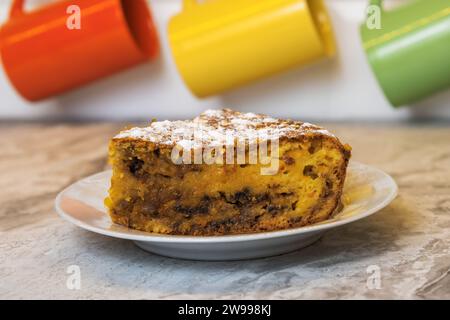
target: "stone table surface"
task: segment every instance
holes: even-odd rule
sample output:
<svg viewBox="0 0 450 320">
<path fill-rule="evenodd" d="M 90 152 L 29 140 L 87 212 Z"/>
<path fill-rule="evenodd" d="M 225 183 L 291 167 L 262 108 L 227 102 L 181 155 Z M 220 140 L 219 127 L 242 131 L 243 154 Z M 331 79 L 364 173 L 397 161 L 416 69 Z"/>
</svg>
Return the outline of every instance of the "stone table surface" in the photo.
<svg viewBox="0 0 450 320">
<path fill-rule="evenodd" d="M 199 298 L 280 299 L 380 299 L 433 299 L 450 298 L 450 125 L 363 124 L 324 124 L 354 148 L 353 159 L 380 168 L 393 176 L 400 187 L 399 196 L 389 207 L 370 217 L 331 231 L 315 244 L 302 250 L 281 256 L 257 260 L 230 262 L 198 262 L 172 259 L 150 254 L 139 249 L 130 241 L 115 239 L 84 231 L 60 219 L 53 209 L 54 198 L 60 190 L 83 177 L 103 170 L 106 166 L 107 140 L 123 126 L 119 124 L 2 123 L 0 127 L 0 283 L 0 299 L 111 299 L 195 299 Z M 79 289 L 69 285 L 73 275 L 79 268 L 81 285 Z M 379 276 L 379 287 L 374 280 L 373 276 Z"/>
</svg>

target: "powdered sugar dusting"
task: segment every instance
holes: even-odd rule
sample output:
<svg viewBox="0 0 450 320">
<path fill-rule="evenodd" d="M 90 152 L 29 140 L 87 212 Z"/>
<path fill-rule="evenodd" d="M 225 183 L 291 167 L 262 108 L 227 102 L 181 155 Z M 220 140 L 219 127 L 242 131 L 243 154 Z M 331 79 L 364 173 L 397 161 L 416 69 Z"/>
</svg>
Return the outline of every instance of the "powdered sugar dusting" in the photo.
<svg viewBox="0 0 450 320">
<path fill-rule="evenodd" d="M 242 139 L 250 139 L 254 138 L 272 140 L 284 137 L 291 138 L 308 135 L 317 134 L 326 135 L 334 137 L 331 133 L 324 129 L 309 123 L 304 123 L 299 121 L 275 119 L 264 115 L 251 113 L 241 113 L 227 109 L 221 110 L 207 110 L 199 116 L 192 120 L 180 121 L 169 121 L 153 122 L 150 126 L 142 128 L 138 127 L 123 131 L 116 136 L 115 139 L 135 139 L 153 142 L 158 144 L 174 146 L 179 145 L 185 148 L 206 147 L 211 146 L 233 144 L 235 140 Z"/>
</svg>

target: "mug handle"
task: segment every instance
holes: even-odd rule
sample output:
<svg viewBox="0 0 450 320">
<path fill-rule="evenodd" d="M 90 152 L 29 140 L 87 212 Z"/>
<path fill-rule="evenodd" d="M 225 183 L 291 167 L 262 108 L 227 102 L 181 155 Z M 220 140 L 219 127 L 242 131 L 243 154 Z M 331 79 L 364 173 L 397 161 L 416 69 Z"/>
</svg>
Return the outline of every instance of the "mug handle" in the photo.
<svg viewBox="0 0 450 320">
<path fill-rule="evenodd" d="M 25 0 L 14 0 L 12 4 L 12 5 L 9 16 L 11 20 L 12 19 L 17 18 L 17 17 L 22 16 L 25 14 L 24 9 L 24 4 Z"/>
</svg>

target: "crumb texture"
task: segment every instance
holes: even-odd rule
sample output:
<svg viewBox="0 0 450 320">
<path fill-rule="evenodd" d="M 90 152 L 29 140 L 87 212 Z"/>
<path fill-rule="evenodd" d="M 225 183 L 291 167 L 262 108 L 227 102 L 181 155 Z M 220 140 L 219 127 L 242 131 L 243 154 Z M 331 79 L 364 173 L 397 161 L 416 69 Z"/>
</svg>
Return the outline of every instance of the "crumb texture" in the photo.
<svg viewBox="0 0 450 320">
<path fill-rule="evenodd" d="M 320 127 L 297 121 L 274 119 L 263 115 L 245 114 L 226 109 L 207 111 L 191 121 L 155 122 L 146 128 L 136 128 L 124 131 L 112 139 L 110 146 L 110 161 L 113 167 L 112 185 L 109 196 L 105 201 L 114 222 L 131 228 L 157 233 L 201 236 L 250 233 L 279 230 L 307 225 L 328 219 L 339 208 L 351 148 L 344 145 L 332 134 Z M 271 175 L 262 175 L 261 170 L 268 165 L 257 163 L 174 164 L 171 157 L 173 146 L 181 143 L 186 148 L 194 149 L 223 144 L 223 137 L 231 131 L 234 138 L 257 132 L 258 137 L 279 139 L 278 154 L 271 154 L 272 159 L 277 159 L 277 171 Z M 199 141 L 185 134 L 191 128 L 198 128 L 207 134 Z"/>
</svg>

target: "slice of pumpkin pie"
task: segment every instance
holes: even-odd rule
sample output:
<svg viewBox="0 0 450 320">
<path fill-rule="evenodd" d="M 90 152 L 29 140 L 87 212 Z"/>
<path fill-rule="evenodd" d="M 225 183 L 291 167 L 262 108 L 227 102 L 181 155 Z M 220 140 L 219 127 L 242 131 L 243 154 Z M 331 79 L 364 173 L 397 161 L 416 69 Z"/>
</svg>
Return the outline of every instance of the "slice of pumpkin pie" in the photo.
<svg viewBox="0 0 450 320">
<path fill-rule="evenodd" d="M 329 218 L 340 208 L 341 198 L 351 148 L 341 143 L 336 137 L 324 129 L 314 125 L 297 121 L 276 119 L 263 115 L 225 110 L 208 110 L 193 120 L 153 122 L 148 127 L 131 129 L 121 132 L 111 140 L 109 154 L 113 172 L 109 196 L 105 201 L 113 221 L 118 224 L 147 232 L 178 235 L 195 235 L 202 236 L 253 233 L 299 227 L 323 221 Z"/>
</svg>

